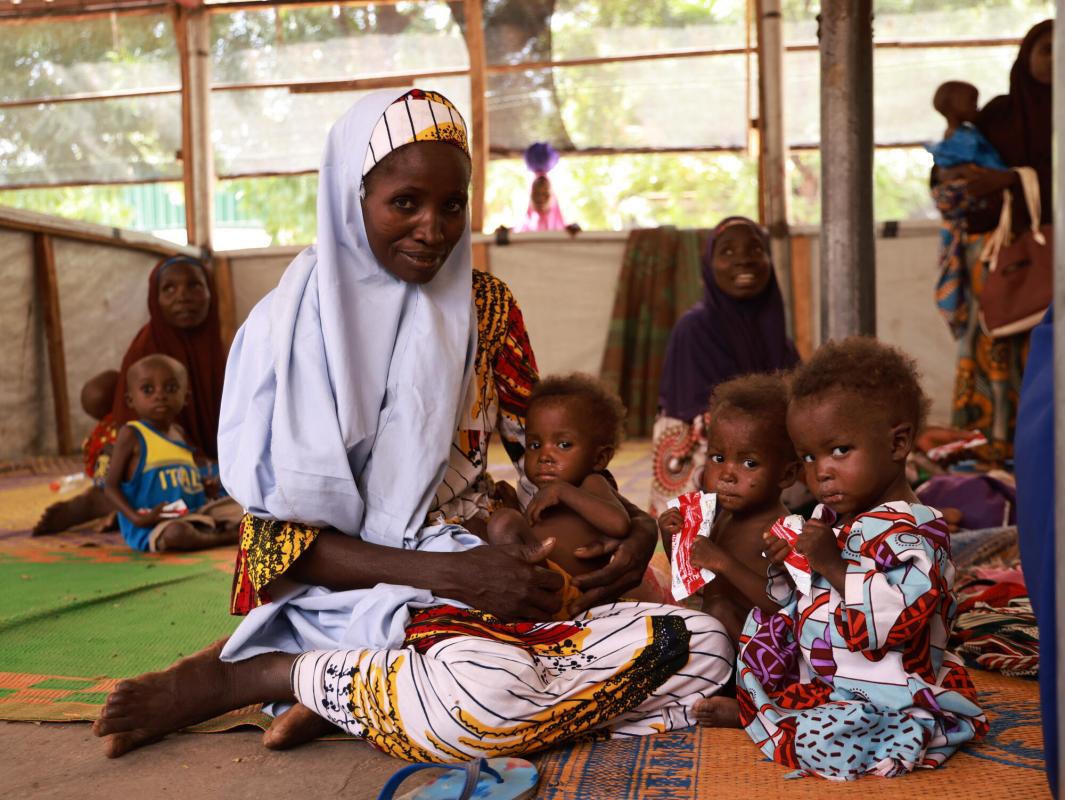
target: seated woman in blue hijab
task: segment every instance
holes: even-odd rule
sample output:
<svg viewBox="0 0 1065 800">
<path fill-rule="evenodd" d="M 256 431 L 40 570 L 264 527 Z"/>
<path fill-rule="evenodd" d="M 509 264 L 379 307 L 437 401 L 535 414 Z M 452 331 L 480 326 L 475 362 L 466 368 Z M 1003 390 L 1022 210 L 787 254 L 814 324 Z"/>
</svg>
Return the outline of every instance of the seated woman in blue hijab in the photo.
<svg viewBox="0 0 1065 800">
<path fill-rule="evenodd" d="M 707 615 L 670 606 L 628 602 L 604 604 L 562 622 L 545 622 L 560 606 L 561 576 L 540 565 L 553 544 L 488 546 L 463 527 L 426 517 L 449 474 L 449 452 L 483 386 L 475 377 L 478 346 L 467 202 L 470 168 L 465 126 L 455 106 L 439 94 L 416 90 L 373 93 L 356 104 L 331 130 L 320 173 L 317 244 L 294 259 L 277 288 L 259 303 L 235 339 L 227 370 L 218 443 L 223 484 L 255 520 L 255 538 L 278 537 L 276 551 L 289 567 L 269 581 L 233 637 L 167 669 L 118 684 L 93 729 L 115 757 L 187 725 L 254 702 L 299 703 L 285 714 L 313 714 L 402 759 L 437 762 L 528 753 L 589 734 L 642 735 L 690 726 L 694 703 L 717 692 L 730 676 L 734 651 L 718 621 Z M 613 555 L 623 572 L 633 557 L 632 532 Z M 307 545 L 293 561 L 285 552 Z"/>
</svg>

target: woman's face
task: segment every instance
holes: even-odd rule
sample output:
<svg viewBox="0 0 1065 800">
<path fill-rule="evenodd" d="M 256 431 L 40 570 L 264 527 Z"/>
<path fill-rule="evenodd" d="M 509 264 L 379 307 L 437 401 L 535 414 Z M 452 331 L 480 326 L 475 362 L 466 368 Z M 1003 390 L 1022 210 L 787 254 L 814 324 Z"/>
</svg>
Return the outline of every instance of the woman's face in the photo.
<svg viewBox="0 0 1065 800">
<path fill-rule="evenodd" d="M 460 149 L 446 142 L 416 142 L 394 151 L 368 174 L 365 182 L 366 196 L 362 203 L 366 233 L 371 250 L 379 263 L 395 277 L 405 282 L 423 284 L 434 279 L 466 228 L 470 162 Z"/>
<path fill-rule="evenodd" d="M 1028 68 L 1033 79 L 1042 84 L 1047 85 L 1052 84 L 1053 74 L 1053 38 L 1052 31 L 1047 31 L 1036 40 L 1029 57 Z"/>
<path fill-rule="evenodd" d="M 749 224 L 737 224 L 726 228 L 719 234 L 714 243 L 712 258 L 713 275 L 718 287 L 727 295 L 739 300 L 753 298 L 764 291 L 769 282 L 771 271 L 770 259 L 761 239 Z"/>
<path fill-rule="evenodd" d="M 203 269 L 187 262 L 179 261 L 164 268 L 159 276 L 158 285 L 158 301 L 164 322 L 176 328 L 189 329 L 197 327 L 205 322 L 209 311 L 211 297 Z"/>
</svg>

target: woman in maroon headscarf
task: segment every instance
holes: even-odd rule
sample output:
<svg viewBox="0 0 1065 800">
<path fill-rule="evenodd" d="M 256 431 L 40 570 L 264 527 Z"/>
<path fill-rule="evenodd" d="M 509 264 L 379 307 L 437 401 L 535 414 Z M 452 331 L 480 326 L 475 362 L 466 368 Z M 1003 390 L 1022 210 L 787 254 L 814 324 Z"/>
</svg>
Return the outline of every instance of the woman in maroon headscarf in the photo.
<svg viewBox="0 0 1065 800">
<path fill-rule="evenodd" d="M 1012 191 L 1013 228 L 1016 233 L 1030 226 L 1027 208 L 1016 171 L 970 168 L 961 180 L 938 181 L 933 174 L 933 195 L 945 222 L 940 261 L 941 275 L 937 289 L 937 303 L 959 344 L 953 405 L 952 424 L 957 428 L 982 430 L 992 443 L 987 457 L 998 461 L 1011 454 L 1019 390 L 1028 346 L 1028 333 L 993 339 L 980 328 L 978 299 L 987 278 L 987 266 L 980 257 L 988 237 L 998 224 L 1003 189 Z M 1011 71 L 1009 93 L 995 98 L 983 108 L 976 125 L 1010 167 L 1029 166 L 1038 174 L 1041 197 L 1041 223 L 1051 224 L 1053 217 L 1051 130 L 1052 126 L 1053 20 L 1045 20 L 1027 31 Z"/>
<path fill-rule="evenodd" d="M 132 411 L 127 404 L 125 376 L 130 365 L 148 355 L 161 353 L 177 359 L 188 370 L 191 396 L 178 419 L 190 441 L 203 456 L 213 461 L 217 456 L 217 431 L 226 357 L 222 339 L 212 277 L 200 260 L 189 256 L 179 255 L 162 260 L 150 273 L 148 294 L 149 320 L 133 339 L 124 357 L 119 371 L 109 370 L 89 380 L 82 392 L 82 404 L 87 413 L 100 421 L 83 444 L 86 474 L 97 484 L 76 497 L 53 504 L 44 513 L 34 529 L 35 535 L 57 532 L 89 520 L 109 514 L 112 510 L 99 487 L 107 470 L 111 448 L 120 427 L 132 418 Z"/>
<path fill-rule="evenodd" d="M 768 235 L 762 227 L 746 217 L 732 216 L 721 221 L 711 233 L 703 259 L 704 298 L 678 320 L 669 337 L 660 387 L 660 413 L 653 430 L 652 515 L 662 512 L 668 499 L 700 487 L 706 452 L 704 413 L 714 386 L 739 375 L 787 369 L 799 362 L 797 352 L 787 335 L 783 300 L 771 262 Z"/>
</svg>

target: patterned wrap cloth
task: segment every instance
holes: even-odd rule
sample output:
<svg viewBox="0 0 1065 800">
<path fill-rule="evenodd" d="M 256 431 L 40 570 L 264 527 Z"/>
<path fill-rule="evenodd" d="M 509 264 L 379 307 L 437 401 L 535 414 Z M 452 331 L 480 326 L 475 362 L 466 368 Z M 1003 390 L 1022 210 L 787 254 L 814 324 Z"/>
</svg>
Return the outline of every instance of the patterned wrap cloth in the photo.
<svg viewBox="0 0 1065 800">
<path fill-rule="evenodd" d="M 784 605 L 773 615 L 754 608 L 747 620 L 739 642 L 737 694 L 743 727 L 766 756 L 783 765 L 834 780 L 853 780 L 866 773 L 892 777 L 920 768 L 936 768 L 963 744 L 986 735 L 989 723 L 978 705 L 974 686 L 962 662 L 946 649 L 958 610 L 953 591 L 955 573 L 947 527 L 938 511 L 926 506 L 893 501 L 868 511 L 849 524 L 835 529 L 846 571 L 843 594 L 815 572 L 810 596 L 799 594 L 784 573 L 774 571 L 769 593 Z"/>
<path fill-rule="evenodd" d="M 988 265 L 980 258 L 990 232 L 976 233 L 969 230 L 967 217 L 979 209 L 972 204 L 964 190 L 964 182 L 944 182 L 932 188 L 933 196 L 942 217 L 939 256 L 940 275 L 936 288 L 936 303 L 958 344 L 951 424 L 955 428 L 981 430 L 991 443 L 985 455 L 992 460 L 1011 455 L 1021 383 L 1028 350 L 1028 332 L 996 339 L 986 335 L 979 323 L 979 298 L 988 276 Z"/>
</svg>

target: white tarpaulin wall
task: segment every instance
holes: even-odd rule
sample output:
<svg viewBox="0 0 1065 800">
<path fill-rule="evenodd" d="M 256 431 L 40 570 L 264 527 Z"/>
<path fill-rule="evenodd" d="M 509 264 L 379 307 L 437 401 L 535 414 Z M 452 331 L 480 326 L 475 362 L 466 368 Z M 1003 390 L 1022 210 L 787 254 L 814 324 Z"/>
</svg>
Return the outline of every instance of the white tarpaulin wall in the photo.
<svg viewBox="0 0 1065 800">
<path fill-rule="evenodd" d="M 522 308 L 542 374 L 579 370 L 597 374 L 605 346 L 625 240 L 624 234 L 583 234 L 575 240 L 547 235 L 516 236 L 507 246 L 489 244 L 490 270 L 508 283 Z M 78 398 L 84 380 L 104 369 L 117 368 L 128 344 L 147 317 L 147 275 L 161 255 L 107 244 L 68 240 L 57 234 L 53 240 L 63 332 L 74 446 L 91 430 L 92 422 L 81 410 Z M 0 338 L 6 345 L 6 358 L 0 361 L 0 458 L 55 452 L 58 446 L 40 300 L 36 288 L 32 234 L 6 229 L 0 216 Z M 880 338 L 903 348 L 917 359 L 934 402 L 931 421 L 945 423 L 949 418 L 955 347 L 934 305 L 937 229 L 931 226 L 907 229 L 901 238 L 877 240 L 877 310 Z M 273 287 L 297 248 L 230 252 L 235 317 L 238 325 L 262 295 Z M 811 269 L 811 318 L 817 321 L 819 312 L 817 269 Z M 819 263 L 815 238 L 810 252 L 810 264 Z"/>
</svg>

